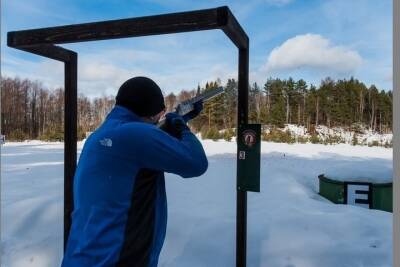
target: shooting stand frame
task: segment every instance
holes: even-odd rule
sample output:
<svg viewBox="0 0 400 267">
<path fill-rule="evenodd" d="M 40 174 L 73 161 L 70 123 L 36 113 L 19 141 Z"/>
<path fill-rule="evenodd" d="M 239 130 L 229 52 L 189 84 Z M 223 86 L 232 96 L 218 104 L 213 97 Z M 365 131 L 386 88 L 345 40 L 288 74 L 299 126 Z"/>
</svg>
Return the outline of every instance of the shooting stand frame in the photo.
<svg viewBox="0 0 400 267">
<path fill-rule="evenodd" d="M 71 214 L 73 210 L 73 179 L 76 167 L 77 157 L 77 53 L 59 46 L 59 44 L 103 40 L 177 33 L 217 29 L 221 29 L 237 47 L 239 52 L 238 77 L 238 107 L 237 120 L 238 126 L 248 122 L 248 95 L 249 73 L 249 38 L 227 6 L 216 8 L 184 12 L 106 21 L 18 31 L 8 32 L 7 39 L 8 46 L 59 61 L 64 63 L 65 82 L 64 141 L 64 250 L 67 240 L 71 225 Z M 236 236 L 236 266 L 246 267 L 247 208 L 247 192 L 237 189 L 237 213 Z"/>
</svg>

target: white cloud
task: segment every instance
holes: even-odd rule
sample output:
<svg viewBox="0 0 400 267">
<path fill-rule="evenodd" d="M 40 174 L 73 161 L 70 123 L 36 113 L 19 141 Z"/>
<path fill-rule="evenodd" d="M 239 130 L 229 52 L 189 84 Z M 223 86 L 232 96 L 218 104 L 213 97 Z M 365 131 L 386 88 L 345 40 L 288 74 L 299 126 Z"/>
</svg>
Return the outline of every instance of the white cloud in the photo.
<svg viewBox="0 0 400 267">
<path fill-rule="evenodd" d="M 203 85 L 208 81 L 213 81 L 220 77 L 222 84 L 226 82 L 228 78 L 235 78 L 237 75 L 235 60 L 231 60 L 233 64 L 228 59 L 225 64 L 218 63 L 222 60 L 214 58 L 216 54 L 199 52 L 195 54 L 185 53 L 187 52 L 169 54 L 164 51 L 138 50 L 120 48 L 115 50 L 111 49 L 107 50 L 95 50 L 90 53 L 81 53 L 78 60 L 78 93 L 82 93 L 90 98 L 97 97 L 103 95 L 115 95 L 118 89 L 123 82 L 128 79 L 135 76 L 148 76 L 155 80 L 163 90 L 165 94 L 172 92 L 178 92 L 183 89 L 195 89 L 198 84 Z M 39 58 L 40 60 L 36 62 L 16 57 L 7 54 L 2 59 L 3 75 L 10 77 L 18 76 L 35 80 L 40 80 L 48 88 L 63 87 L 64 77 L 64 69 L 62 63 L 52 60 Z"/>
<path fill-rule="evenodd" d="M 42 60 L 38 62 L 29 61 L 18 57 L 14 57 L 9 55 L 2 55 L 1 64 L 1 71 L 3 76 L 10 77 L 18 77 L 24 79 L 37 80 L 41 82 L 45 87 L 50 88 L 58 88 L 64 86 L 64 67 L 63 63 L 53 60 Z"/>
<path fill-rule="evenodd" d="M 87 96 L 91 98 L 101 95 L 115 95 L 120 85 L 126 80 L 135 76 L 147 76 L 152 78 L 163 90 L 165 95 L 172 91 L 176 93 L 183 89 L 195 89 L 198 83 L 203 86 L 209 81 L 215 81 L 218 77 L 224 85 L 228 78 L 236 77 L 237 73 L 227 66 L 218 64 L 209 66 L 207 70 L 201 69 L 189 68 L 180 69 L 177 71 L 173 70 L 165 72 L 159 72 L 151 69 L 143 68 L 126 68 L 113 64 L 101 62 L 85 61 L 81 63 L 78 75 L 78 88 Z"/>
<path fill-rule="evenodd" d="M 289 39 L 279 46 L 273 49 L 268 58 L 264 69 L 268 72 L 285 71 L 300 69 L 311 69 L 319 71 L 328 71 L 332 73 L 347 74 L 351 74 L 364 62 L 358 52 L 342 46 L 333 45 L 329 40 L 320 35 L 314 34 L 306 34 L 304 35 L 299 35 Z"/>
</svg>

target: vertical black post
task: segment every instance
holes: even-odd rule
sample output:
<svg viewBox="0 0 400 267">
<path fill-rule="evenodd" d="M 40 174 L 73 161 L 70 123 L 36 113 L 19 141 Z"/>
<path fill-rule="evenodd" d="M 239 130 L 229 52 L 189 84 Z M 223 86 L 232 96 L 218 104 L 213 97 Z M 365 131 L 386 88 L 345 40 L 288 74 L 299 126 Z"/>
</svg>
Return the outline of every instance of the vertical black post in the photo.
<svg viewBox="0 0 400 267">
<path fill-rule="evenodd" d="M 65 88 L 64 111 L 64 251 L 65 251 L 69 233 L 71 226 L 71 214 L 73 210 L 73 179 L 76 167 L 77 157 L 77 54 L 71 51 L 69 60 L 65 62 Z"/>
<path fill-rule="evenodd" d="M 238 106 L 237 121 L 238 127 L 242 124 L 247 124 L 248 120 L 248 96 L 249 74 L 249 49 L 247 44 L 247 48 L 239 48 L 239 62 L 238 85 Z M 247 192 L 237 189 L 237 214 L 236 237 L 236 267 L 245 267 L 246 265 L 247 223 Z M 239 158 L 237 155 L 237 160 Z"/>
</svg>

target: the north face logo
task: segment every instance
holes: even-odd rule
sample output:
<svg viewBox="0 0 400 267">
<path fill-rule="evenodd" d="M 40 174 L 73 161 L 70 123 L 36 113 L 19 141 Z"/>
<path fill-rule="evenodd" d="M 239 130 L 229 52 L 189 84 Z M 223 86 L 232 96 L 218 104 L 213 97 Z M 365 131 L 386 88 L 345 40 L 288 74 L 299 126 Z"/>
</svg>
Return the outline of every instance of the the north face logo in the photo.
<svg viewBox="0 0 400 267">
<path fill-rule="evenodd" d="M 112 140 L 108 138 L 105 138 L 99 141 L 102 146 L 111 147 L 112 147 Z"/>
</svg>

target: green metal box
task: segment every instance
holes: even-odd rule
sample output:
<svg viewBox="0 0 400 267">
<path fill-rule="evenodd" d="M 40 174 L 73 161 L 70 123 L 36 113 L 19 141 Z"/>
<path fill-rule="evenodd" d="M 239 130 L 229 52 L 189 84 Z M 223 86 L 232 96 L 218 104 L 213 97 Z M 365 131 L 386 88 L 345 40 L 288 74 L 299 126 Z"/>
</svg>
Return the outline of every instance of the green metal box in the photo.
<svg viewBox="0 0 400 267">
<path fill-rule="evenodd" d="M 340 181 L 337 181 L 327 178 L 323 175 L 318 175 L 319 181 L 319 194 L 336 204 L 344 204 L 345 202 L 345 190 L 344 183 Z"/>
<path fill-rule="evenodd" d="M 383 211 L 393 212 L 393 187 L 392 183 L 386 183 L 382 184 L 373 184 L 372 189 L 372 208 L 374 209 L 385 210 Z"/>
<path fill-rule="evenodd" d="M 331 179 L 322 174 L 318 176 L 319 180 L 319 194 L 325 198 L 336 204 L 347 204 L 346 195 L 346 186 L 354 182 L 344 182 Z M 370 209 L 376 209 L 381 210 L 389 212 L 393 212 L 393 194 L 392 183 L 384 183 L 378 184 L 370 183 Z"/>
</svg>

